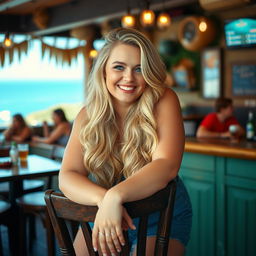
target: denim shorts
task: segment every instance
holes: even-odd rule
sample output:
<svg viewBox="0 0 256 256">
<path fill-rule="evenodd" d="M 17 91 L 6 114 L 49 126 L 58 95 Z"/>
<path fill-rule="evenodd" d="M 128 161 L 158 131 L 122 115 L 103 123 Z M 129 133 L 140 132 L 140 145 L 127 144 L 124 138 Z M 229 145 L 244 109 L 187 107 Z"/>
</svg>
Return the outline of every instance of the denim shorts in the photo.
<svg viewBox="0 0 256 256">
<path fill-rule="evenodd" d="M 178 176 L 176 179 L 177 184 L 175 200 L 173 215 L 171 228 L 170 235 L 170 239 L 174 239 L 180 242 L 186 247 L 189 240 L 190 236 L 192 221 L 192 209 L 190 199 L 186 189 L 181 179 Z M 160 213 L 156 212 L 151 214 L 148 219 L 147 236 L 156 236 L 157 232 L 157 226 Z M 139 221 L 139 218 L 133 218 L 133 222 L 136 227 L 136 230 L 128 230 L 128 235 L 131 248 L 131 253 L 136 246 L 137 242 L 137 233 Z M 93 227 L 93 223 L 89 223 L 92 229 Z"/>
<path fill-rule="evenodd" d="M 170 239 L 174 239 L 180 242 L 186 247 L 189 240 L 190 236 L 192 221 L 192 208 L 189 196 L 185 187 L 181 179 L 178 176 L 176 179 L 177 183 L 177 187 L 176 192 L 174 208 L 172 221 L 170 235 Z M 151 214 L 148 219 L 147 236 L 156 236 L 157 232 L 157 225 L 160 213 L 156 212 Z M 133 251 L 137 243 L 137 234 L 139 219 L 135 218 L 133 222 L 136 227 L 136 230 L 128 230 L 129 241 L 131 246 L 131 251 Z"/>
</svg>

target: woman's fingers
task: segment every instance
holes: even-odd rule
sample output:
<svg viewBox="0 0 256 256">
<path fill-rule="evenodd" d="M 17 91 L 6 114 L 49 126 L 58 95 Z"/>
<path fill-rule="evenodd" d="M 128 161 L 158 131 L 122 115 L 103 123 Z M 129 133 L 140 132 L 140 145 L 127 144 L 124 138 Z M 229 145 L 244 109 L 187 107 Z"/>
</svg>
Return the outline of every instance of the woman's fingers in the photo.
<svg viewBox="0 0 256 256">
<path fill-rule="evenodd" d="M 92 231 L 92 246 L 93 244 L 94 251 L 98 251 L 98 235 L 99 231 L 95 226 Z"/>
<path fill-rule="evenodd" d="M 121 252 L 121 246 L 115 230 L 113 228 L 111 231 L 111 237 L 117 252 Z"/>
<path fill-rule="evenodd" d="M 122 246 L 126 245 L 125 244 L 125 239 L 124 238 L 122 229 L 118 227 L 115 228 L 117 229 L 115 229 L 117 237 Z"/>
<path fill-rule="evenodd" d="M 103 256 L 107 256 L 108 255 L 107 252 L 106 239 L 104 231 L 99 231 L 98 234 L 98 239 L 99 245 L 101 249 L 101 251 L 103 255 Z"/>
<path fill-rule="evenodd" d="M 136 229 L 136 227 L 133 223 L 132 219 L 127 212 L 125 208 L 124 207 L 123 214 L 123 219 L 124 217 L 126 224 L 127 222 L 128 227 L 134 230 Z"/>
</svg>

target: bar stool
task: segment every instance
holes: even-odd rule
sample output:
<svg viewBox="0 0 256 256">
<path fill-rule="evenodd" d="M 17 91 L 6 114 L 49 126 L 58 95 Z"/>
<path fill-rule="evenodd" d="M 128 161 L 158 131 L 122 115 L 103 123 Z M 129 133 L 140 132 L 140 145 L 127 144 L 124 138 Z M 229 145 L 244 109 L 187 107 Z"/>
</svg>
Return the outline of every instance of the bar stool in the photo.
<svg viewBox="0 0 256 256">
<path fill-rule="evenodd" d="M 32 216 L 39 216 L 42 222 L 46 232 L 47 248 L 48 252 L 47 256 L 52 256 L 55 254 L 54 239 L 54 233 L 53 229 L 48 213 L 44 199 L 44 191 L 36 192 L 26 194 L 16 199 L 16 202 L 20 209 L 20 232 L 19 236 L 20 242 L 20 249 L 23 255 L 27 255 L 27 241 L 26 237 L 27 231 L 26 233 L 27 227 L 27 217 Z M 34 238 L 33 232 L 29 232 L 29 249 L 32 250 L 32 245 Z"/>
</svg>

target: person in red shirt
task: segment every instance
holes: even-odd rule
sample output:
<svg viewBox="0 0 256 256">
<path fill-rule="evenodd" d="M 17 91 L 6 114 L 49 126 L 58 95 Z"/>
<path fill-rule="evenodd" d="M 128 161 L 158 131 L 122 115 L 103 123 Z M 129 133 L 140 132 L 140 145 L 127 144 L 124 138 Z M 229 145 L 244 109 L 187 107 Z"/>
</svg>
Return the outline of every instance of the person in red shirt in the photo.
<svg viewBox="0 0 256 256">
<path fill-rule="evenodd" d="M 234 131 L 236 137 L 239 137 L 244 135 L 244 130 L 241 126 L 237 120 L 233 115 L 233 106 L 232 99 L 226 98 L 220 98 L 216 100 L 215 104 L 215 108 L 216 112 L 210 113 L 205 117 L 198 128 L 196 136 L 199 138 L 205 137 L 212 138 L 230 138 L 234 137 L 234 135 L 230 131 L 230 127 L 232 124 L 233 133 Z"/>
</svg>

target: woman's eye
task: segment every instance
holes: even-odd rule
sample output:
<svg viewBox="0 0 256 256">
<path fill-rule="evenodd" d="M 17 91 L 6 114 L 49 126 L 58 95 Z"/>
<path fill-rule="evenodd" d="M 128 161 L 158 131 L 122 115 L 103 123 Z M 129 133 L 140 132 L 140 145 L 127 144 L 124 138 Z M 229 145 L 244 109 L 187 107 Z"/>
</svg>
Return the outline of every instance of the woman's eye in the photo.
<svg viewBox="0 0 256 256">
<path fill-rule="evenodd" d="M 141 67 L 136 67 L 135 70 L 135 72 L 140 73 L 141 73 Z"/>
<path fill-rule="evenodd" d="M 120 65 L 116 65 L 115 67 L 114 65 L 114 69 L 119 70 L 123 70 L 124 68 L 124 67 Z"/>
</svg>

